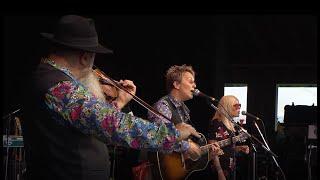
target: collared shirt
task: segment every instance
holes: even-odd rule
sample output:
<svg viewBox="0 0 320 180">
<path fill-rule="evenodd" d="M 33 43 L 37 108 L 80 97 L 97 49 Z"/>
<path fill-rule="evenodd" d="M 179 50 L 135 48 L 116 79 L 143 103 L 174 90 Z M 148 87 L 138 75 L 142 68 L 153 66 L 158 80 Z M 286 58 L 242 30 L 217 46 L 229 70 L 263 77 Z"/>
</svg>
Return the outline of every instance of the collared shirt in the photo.
<svg viewBox="0 0 320 180">
<path fill-rule="evenodd" d="M 176 144 L 177 146 L 176 140 L 180 135 L 179 131 L 174 127 L 173 123 L 161 122 L 163 123 L 151 123 L 147 121 L 129 114 L 123 113 L 113 105 L 100 101 L 84 86 L 78 81 L 74 77 L 68 69 L 60 67 L 50 60 L 43 60 L 43 63 L 47 63 L 68 75 L 73 81 L 63 81 L 50 88 L 45 95 L 45 105 L 53 112 L 52 114 L 53 118 L 62 126 L 73 126 L 85 134 L 89 135 L 93 135 L 105 142 L 115 142 L 120 145 L 137 149 L 145 148 L 154 151 L 159 150 L 165 152 L 171 152 Z"/>
<path fill-rule="evenodd" d="M 176 100 L 174 97 L 169 94 L 163 97 L 158 101 L 154 104 L 154 108 L 160 112 L 162 114 L 170 119 L 172 118 L 172 112 L 168 103 L 165 99 L 167 99 L 168 98 L 173 104 L 176 108 L 178 114 L 183 122 L 187 124 L 190 119 L 190 114 L 189 116 L 190 111 L 186 105 L 185 106 L 184 102 Z M 160 123 L 167 122 L 165 123 L 171 122 L 163 117 L 162 117 L 155 115 L 149 111 L 148 114 L 149 119 L 155 122 Z M 188 141 L 181 141 L 181 148 L 175 148 L 175 151 L 181 151 L 183 152 L 189 149 L 190 146 L 189 145 Z"/>
</svg>

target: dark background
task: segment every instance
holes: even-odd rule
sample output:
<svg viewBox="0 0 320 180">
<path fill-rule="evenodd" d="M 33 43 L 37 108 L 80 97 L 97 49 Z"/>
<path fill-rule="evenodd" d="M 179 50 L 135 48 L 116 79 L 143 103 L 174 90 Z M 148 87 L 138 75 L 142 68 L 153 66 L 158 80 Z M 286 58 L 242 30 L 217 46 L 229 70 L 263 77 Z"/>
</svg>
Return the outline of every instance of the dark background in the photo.
<svg viewBox="0 0 320 180">
<path fill-rule="evenodd" d="M 247 111 L 257 115 L 264 121 L 272 150 L 274 142 L 276 90 L 276 83 L 317 84 L 317 16 L 311 13 L 279 14 L 272 14 L 210 14 L 166 15 L 154 14 L 144 15 L 116 14 L 112 15 L 80 14 L 94 19 L 100 42 L 114 50 L 114 55 L 96 55 L 96 65 L 114 79 L 132 79 L 137 87 L 137 96 L 151 104 L 166 94 L 164 80 L 165 71 L 172 65 L 192 65 L 196 72 L 197 88 L 209 95 L 220 99 L 223 94 L 224 83 L 244 83 L 248 85 L 248 103 Z M 2 74 L 3 78 L 3 115 L 20 108 L 20 99 L 27 96 L 20 85 L 23 80 L 36 65 L 46 49 L 46 43 L 40 36 L 39 32 L 51 32 L 60 14 L 54 15 L 18 15 L 4 16 L 3 37 L 4 53 Z M 191 117 L 197 130 L 206 134 L 208 122 L 214 112 L 203 99 L 195 98 L 186 102 L 191 110 Z M 132 101 L 131 106 L 135 114 L 145 118 L 147 111 Z M 284 163 L 280 162 L 286 174 L 291 168 Z"/>
</svg>

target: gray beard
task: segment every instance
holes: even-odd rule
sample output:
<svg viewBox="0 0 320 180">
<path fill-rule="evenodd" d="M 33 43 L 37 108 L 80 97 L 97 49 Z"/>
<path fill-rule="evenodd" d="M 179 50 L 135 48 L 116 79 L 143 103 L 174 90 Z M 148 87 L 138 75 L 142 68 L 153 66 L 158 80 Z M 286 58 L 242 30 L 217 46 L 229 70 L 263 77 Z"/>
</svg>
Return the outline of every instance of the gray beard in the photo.
<svg viewBox="0 0 320 180">
<path fill-rule="evenodd" d="M 99 100 L 103 102 L 106 102 L 105 96 L 101 87 L 98 79 L 96 75 L 91 71 L 90 71 L 84 75 L 81 76 L 81 78 L 79 78 L 79 80 L 87 89 L 88 87 L 89 92 L 90 92 Z"/>
</svg>

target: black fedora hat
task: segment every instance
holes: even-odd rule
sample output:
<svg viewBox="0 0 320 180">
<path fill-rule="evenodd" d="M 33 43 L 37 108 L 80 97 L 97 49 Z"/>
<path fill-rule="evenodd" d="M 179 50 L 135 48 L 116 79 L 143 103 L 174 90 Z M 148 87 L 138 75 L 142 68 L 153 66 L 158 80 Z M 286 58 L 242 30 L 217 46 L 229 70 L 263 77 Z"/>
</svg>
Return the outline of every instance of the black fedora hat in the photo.
<svg viewBox="0 0 320 180">
<path fill-rule="evenodd" d="M 51 41 L 71 48 L 78 49 L 90 52 L 101 53 L 112 53 L 113 51 L 99 44 L 98 37 L 93 19 L 83 17 L 75 15 L 66 15 L 61 18 L 58 22 L 55 28 L 55 32 L 53 34 L 47 33 L 40 33 L 42 36 Z"/>
</svg>

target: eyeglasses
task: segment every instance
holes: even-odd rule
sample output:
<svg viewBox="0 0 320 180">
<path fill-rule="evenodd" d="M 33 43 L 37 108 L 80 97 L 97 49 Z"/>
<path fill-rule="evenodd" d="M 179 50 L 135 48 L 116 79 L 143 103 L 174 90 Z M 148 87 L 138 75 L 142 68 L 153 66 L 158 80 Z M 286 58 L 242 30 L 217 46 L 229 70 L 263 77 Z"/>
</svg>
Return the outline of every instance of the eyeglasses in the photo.
<svg viewBox="0 0 320 180">
<path fill-rule="evenodd" d="M 234 104 L 233 107 L 237 108 L 241 108 L 241 104 Z"/>
</svg>

